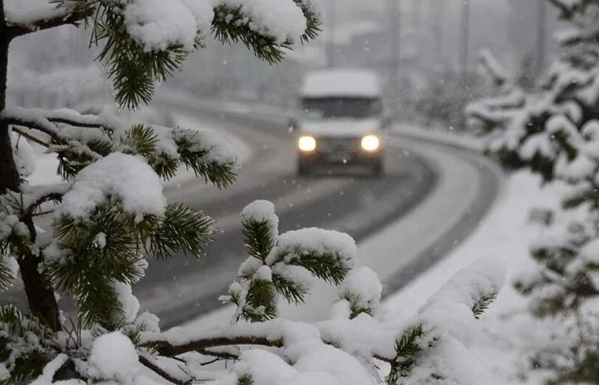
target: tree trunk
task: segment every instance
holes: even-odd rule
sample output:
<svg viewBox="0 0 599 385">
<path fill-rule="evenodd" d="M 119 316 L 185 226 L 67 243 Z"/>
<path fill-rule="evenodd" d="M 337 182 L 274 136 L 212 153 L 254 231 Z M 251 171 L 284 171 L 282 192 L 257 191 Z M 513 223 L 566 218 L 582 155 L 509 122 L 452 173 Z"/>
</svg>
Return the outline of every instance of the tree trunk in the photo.
<svg viewBox="0 0 599 385">
<path fill-rule="evenodd" d="M 31 314 L 39 319 L 55 331 L 60 329 L 58 306 L 54 295 L 54 291 L 50 283 L 39 271 L 40 257 L 30 253 L 15 256 L 19 264 L 21 276 L 25 287 Z M 8 124 L 0 120 L 0 196 L 10 191 L 20 191 L 20 177 L 13 157 Z M 4 111 L 6 103 L 8 56 L 11 37 L 5 22 L 4 1 L 0 0 L 0 111 Z M 30 231 L 32 241 L 35 241 L 36 234 L 32 218 L 29 214 L 20 219 L 26 224 Z"/>
</svg>

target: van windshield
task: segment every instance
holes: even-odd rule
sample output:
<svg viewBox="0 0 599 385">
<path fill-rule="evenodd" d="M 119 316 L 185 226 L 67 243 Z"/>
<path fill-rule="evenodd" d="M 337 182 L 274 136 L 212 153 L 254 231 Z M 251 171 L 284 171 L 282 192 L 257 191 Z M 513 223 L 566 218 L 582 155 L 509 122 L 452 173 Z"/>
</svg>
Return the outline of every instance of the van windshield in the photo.
<svg viewBox="0 0 599 385">
<path fill-rule="evenodd" d="M 306 98 L 302 100 L 302 109 L 304 112 L 304 117 L 311 120 L 342 118 L 351 118 L 355 119 L 377 117 L 382 113 L 382 108 L 380 100 L 376 98 L 337 97 L 329 97 L 325 98 Z"/>
</svg>

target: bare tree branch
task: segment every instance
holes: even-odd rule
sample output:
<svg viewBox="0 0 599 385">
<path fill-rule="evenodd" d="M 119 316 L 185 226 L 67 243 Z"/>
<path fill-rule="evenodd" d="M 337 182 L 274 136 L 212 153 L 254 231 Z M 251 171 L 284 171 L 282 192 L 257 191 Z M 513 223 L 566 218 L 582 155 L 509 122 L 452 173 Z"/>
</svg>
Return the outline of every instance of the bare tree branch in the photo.
<svg viewBox="0 0 599 385">
<path fill-rule="evenodd" d="M 54 138 L 60 138 L 60 129 L 52 122 L 44 116 L 34 117 L 15 115 L 11 115 L 9 111 L 5 110 L 3 114 L 0 117 L 0 122 L 5 122 L 13 126 L 21 126 L 40 131 L 49 135 Z M 90 149 L 87 145 L 77 142 L 78 149 L 85 153 L 93 159 L 99 160 L 103 156 Z"/>
<path fill-rule="evenodd" d="M 96 128 L 106 130 L 114 131 L 118 128 L 112 126 L 103 119 L 96 115 L 82 115 L 75 111 L 72 113 L 66 113 L 62 111 L 57 111 L 34 108 L 11 107 L 2 113 L 2 117 L 23 120 L 33 120 L 41 122 L 45 124 L 51 123 L 69 125 L 74 127 L 91 128 Z M 121 120 L 118 117 L 114 116 L 109 119 L 113 122 Z"/>
<path fill-rule="evenodd" d="M 156 341 L 150 338 L 142 345 L 154 350 L 159 354 L 165 357 L 175 357 L 188 352 L 196 352 L 207 356 L 211 356 L 227 360 L 235 360 L 239 358 L 235 355 L 230 353 L 211 350 L 213 348 L 229 346 L 252 345 L 256 345 L 270 347 L 282 347 L 283 343 L 282 339 L 276 338 L 275 339 L 258 336 L 250 336 L 245 333 L 241 335 L 222 336 L 200 339 L 182 344 L 172 344 L 167 341 L 161 340 Z M 397 365 L 397 361 L 395 357 L 387 357 L 384 355 L 373 351 L 373 358 L 389 363 L 393 365 Z"/>
<path fill-rule="evenodd" d="M 373 358 L 388 363 L 392 365 L 397 365 L 397 363 L 396 359 L 391 359 L 378 354 L 373 354 Z"/>
<path fill-rule="evenodd" d="M 44 147 L 49 148 L 50 144 L 18 128 L 13 126 L 12 130 L 22 136 Z"/>
<path fill-rule="evenodd" d="M 239 356 L 230 353 L 224 352 L 213 351 L 211 350 L 203 349 L 198 351 L 198 353 L 199 353 L 206 356 L 216 357 L 216 361 L 221 360 L 219 359 L 230 360 L 238 360 Z M 216 362 L 214 361 L 210 361 L 211 363 Z"/>
<path fill-rule="evenodd" d="M 58 191 L 50 192 L 42 196 L 38 197 L 35 201 L 28 205 L 26 213 L 29 215 L 34 215 L 35 210 L 39 207 L 44 203 L 52 201 L 57 202 L 61 202 L 62 198 L 68 191 L 68 185 L 59 185 L 65 187 L 63 191 Z"/>
<path fill-rule="evenodd" d="M 224 346 L 247 345 L 258 345 L 272 347 L 281 347 L 282 345 L 281 340 L 271 340 L 265 337 L 245 336 L 235 336 L 229 337 L 223 336 L 221 337 L 209 338 L 192 341 L 181 345 L 171 344 L 166 341 L 149 341 L 144 344 L 145 345 L 156 350 L 161 355 L 167 357 L 174 357 L 185 353 L 194 351 L 203 354 L 208 353 L 206 349 Z"/>
<path fill-rule="evenodd" d="M 89 121 L 83 120 L 68 119 L 63 117 L 48 116 L 47 118 L 50 122 L 69 125 L 76 127 L 89 128 L 96 128 L 103 129 L 114 130 L 114 128 L 109 127 L 103 123 L 97 122 L 97 123 Z"/>
<path fill-rule="evenodd" d="M 57 137 L 59 130 L 54 124 L 45 118 L 41 119 L 30 119 L 23 116 L 12 116 L 6 112 L 1 118 L 0 116 L 0 121 L 6 122 L 9 125 L 26 127 L 32 129 L 40 131 L 53 137 Z"/>
</svg>

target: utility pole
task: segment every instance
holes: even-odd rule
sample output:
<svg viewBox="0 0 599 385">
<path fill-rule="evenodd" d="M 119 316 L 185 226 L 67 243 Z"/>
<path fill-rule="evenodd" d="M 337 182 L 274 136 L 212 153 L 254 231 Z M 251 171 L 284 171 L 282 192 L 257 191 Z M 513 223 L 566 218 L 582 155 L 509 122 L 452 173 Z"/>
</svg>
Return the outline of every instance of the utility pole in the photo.
<svg viewBox="0 0 599 385">
<path fill-rule="evenodd" d="M 443 42 L 444 28 L 443 21 L 444 23 L 445 5 L 445 0 L 436 0 L 437 3 L 433 4 L 430 8 L 433 13 L 432 17 L 433 21 L 433 42 L 432 46 L 434 51 L 432 56 L 433 60 L 433 70 L 436 72 L 442 70 L 444 58 L 444 46 Z"/>
<path fill-rule="evenodd" d="M 390 29 L 390 43 L 389 78 L 389 82 L 391 89 L 391 96 L 393 99 L 393 105 L 397 107 L 400 90 L 399 72 L 400 66 L 401 39 L 400 0 L 389 0 L 388 7 L 389 5 Z"/>
<path fill-rule="evenodd" d="M 536 61 L 537 73 L 541 73 L 544 67 L 545 57 L 545 46 L 546 24 L 546 0 L 537 0 L 537 36 Z"/>
<path fill-rule="evenodd" d="M 460 22 L 461 20 L 460 53 L 460 68 L 462 72 L 463 80 L 465 81 L 467 77 L 468 70 L 470 35 L 470 0 L 461 0 L 461 15 Z"/>
<path fill-rule="evenodd" d="M 328 28 L 327 38 L 326 45 L 326 63 L 328 67 L 335 67 L 335 39 L 336 17 L 336 0 L 328 0 L 327 20 Z"/>
</svg>

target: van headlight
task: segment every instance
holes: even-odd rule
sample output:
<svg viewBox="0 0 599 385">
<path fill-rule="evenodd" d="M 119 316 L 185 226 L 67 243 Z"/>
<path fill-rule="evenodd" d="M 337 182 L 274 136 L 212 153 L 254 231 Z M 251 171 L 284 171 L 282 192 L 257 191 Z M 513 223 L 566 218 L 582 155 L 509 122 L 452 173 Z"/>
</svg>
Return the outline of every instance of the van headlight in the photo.
<svg viewBox="0 0 599 385">
<path fill-rule="evenodd" d="M 367 135 L 362 138 L 361 142 L 361 146 L 363 150 L 372 152 L 378 150 L 380 146 L 380 140 L 377 136 L 373 135 Z"/>
<path fill-rule="evenodd" d="M 303 136 L 299 138 L 298 142 L 298 146 L 301 151 L 306 152 L 310 152 L 315 150 L 316 148 L 317 143 L 315 138 L 311 136 Z"/>
</svg>

